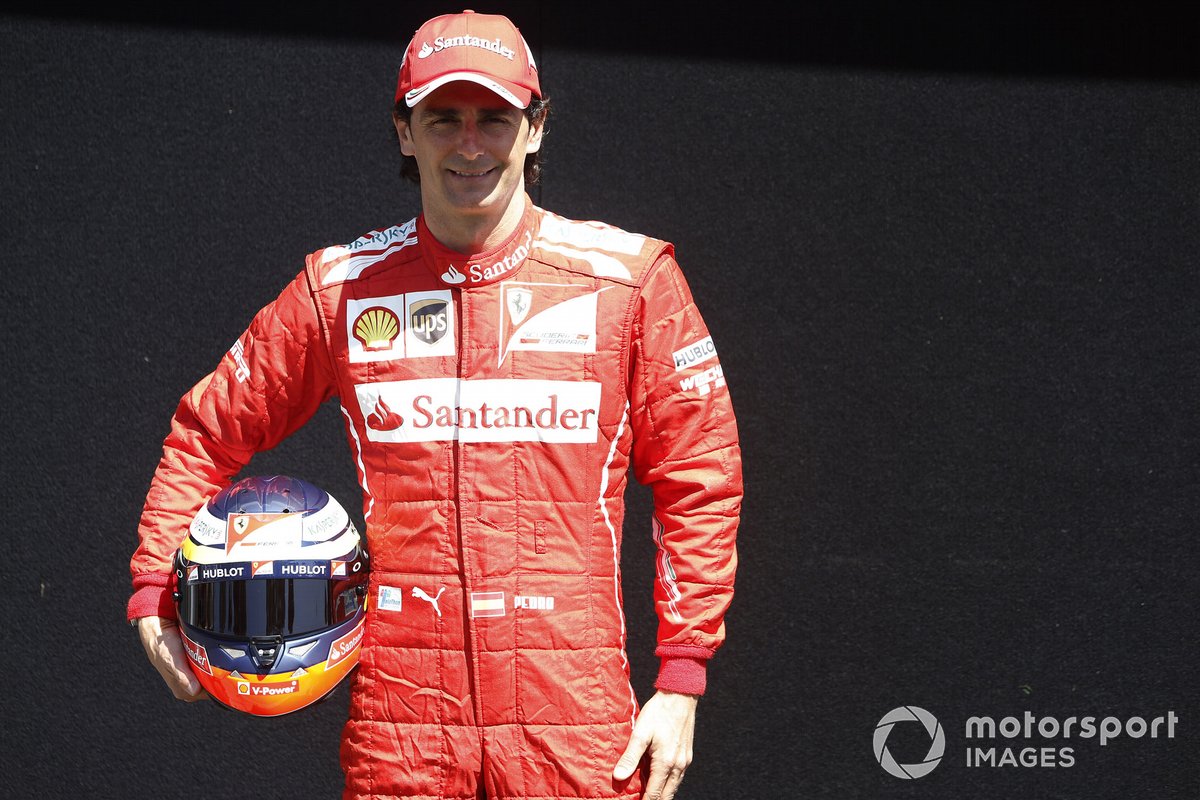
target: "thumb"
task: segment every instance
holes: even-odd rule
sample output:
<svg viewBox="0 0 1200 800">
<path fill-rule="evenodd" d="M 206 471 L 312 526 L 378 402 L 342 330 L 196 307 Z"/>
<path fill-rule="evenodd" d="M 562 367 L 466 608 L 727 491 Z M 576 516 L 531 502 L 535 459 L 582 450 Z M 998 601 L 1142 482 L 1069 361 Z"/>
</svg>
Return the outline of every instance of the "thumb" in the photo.
<svg viewBox="0 0 1200 800">
<path fill-rule="evenodd" d="M 640 737 L 635 733 L 618 761 L 613 773 L 613 778 L 619 781 L 627 780 L 636 769 L 647 746 L 648 742 Z"/>
<path fill-rule="evenodd" d="M 192 671 L 185 663 L 182 667 L 177 664 L 173 666 L 177 681 L 190 695 L 196 695 L 200 693 L 202 687 L 198 680 Z"/>
</svg>

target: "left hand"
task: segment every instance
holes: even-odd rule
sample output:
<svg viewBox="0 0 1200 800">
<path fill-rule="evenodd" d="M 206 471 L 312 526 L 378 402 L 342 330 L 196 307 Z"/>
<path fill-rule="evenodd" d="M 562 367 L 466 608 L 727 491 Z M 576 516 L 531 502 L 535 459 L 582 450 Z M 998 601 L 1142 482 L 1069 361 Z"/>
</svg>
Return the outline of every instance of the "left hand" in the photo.
<svg viewBox="0 0 1200 800">
<path fill-rule="evenodd" d="M 660 690 L 643 706 L 636 720 L 631 738 L 613 773 L 613 779 L 624 781 L 632 775 L 646 750 L 650 752 L 650 772 L 644 790 L 644 800 L 672 800 L 692 759 L 692 748 L 697 696 Z"/>
</svg>

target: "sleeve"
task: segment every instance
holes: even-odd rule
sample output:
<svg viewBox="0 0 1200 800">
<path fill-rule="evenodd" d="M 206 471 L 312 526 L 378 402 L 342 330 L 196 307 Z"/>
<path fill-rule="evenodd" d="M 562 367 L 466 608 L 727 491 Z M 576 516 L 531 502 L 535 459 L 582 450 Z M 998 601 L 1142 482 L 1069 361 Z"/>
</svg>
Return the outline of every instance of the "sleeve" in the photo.
<svg viewBox="0 0 1200 800">
<path fill-rule="evenodd" d="M 139 526 L 139 545 L 130 563 L 134 591 L 127 608 L 128 620 L 149 616 L 175 617 L 174 607 L 168 588 L 172 557 L 197 510 L 215 493 L 226 486 L 256 452 L 270 449 L 304 424 L 334 392 L 334 376 L 306 272 L 300 273 L 273 302 L 261 310 L 213 371 L 198 382 L 180 401 L 163 446 L 163 453 L 148 491 Z"/>
<path fill-rule="evenodd" d="M 657 548 L 655 602 L 659 622 L 657 654 L 662 661 L 655 687 L 697 695 L 704 692 L 707 663 L 724 640 L 724 616 L 732 598 L 737 557 L 735 543 L 742 496 L 741 458 L 734 413 L 717 352 L 676 261 L 664 254 L 651 269 L 636 300 L 631 357 L 630 398 L 634 475 L 652 489 L 654 502 L 653 536 Z"/>
</svg>

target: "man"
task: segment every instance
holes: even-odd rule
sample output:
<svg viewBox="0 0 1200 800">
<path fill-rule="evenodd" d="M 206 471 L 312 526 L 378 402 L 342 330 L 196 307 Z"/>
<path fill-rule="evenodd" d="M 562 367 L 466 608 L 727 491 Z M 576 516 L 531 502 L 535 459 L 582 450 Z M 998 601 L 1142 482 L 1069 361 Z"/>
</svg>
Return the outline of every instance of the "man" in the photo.
<svg viewBox="0 0 1200 800">
<path fill-rule="evenodd" d="M 146 503 L 129 610 L 148 654 L 176 696 L 189 701 L 200 694 L 179 640 L 167 591 L 169 560 L 197 507 L 230 481 L 255 452 L 272 447 L 303 424 L 323 401 L 338 395 L 362 487 L 372 565 L 369 618 L 342 746 L 347 797 L 494 798 L 672 798 L 690 758 L 695 708 L 705 683 L 705 665 L 723 639 L 723 616 L 732 594 L 741 476 L 735 421 L 714 347 L 667 243 L 592 222 L 572 222 L 535 207 L 524 192 L 542 141 L 547 110 L 532 54 L 507 18 L 468 12 L 431 19 L 416 32 L 401 64 L 394 119 L 402 153 L 419 178 L 423 214 L 413 220 L 316 253 L 278 299 L 262 310 L 217 368 L 181 400 Z M 618 564 L 625 481 L 631 458 L 637 478 L 654 489 L 660 671 L 656 694 L 639 710 L 629 684 Z"/>
</svg>

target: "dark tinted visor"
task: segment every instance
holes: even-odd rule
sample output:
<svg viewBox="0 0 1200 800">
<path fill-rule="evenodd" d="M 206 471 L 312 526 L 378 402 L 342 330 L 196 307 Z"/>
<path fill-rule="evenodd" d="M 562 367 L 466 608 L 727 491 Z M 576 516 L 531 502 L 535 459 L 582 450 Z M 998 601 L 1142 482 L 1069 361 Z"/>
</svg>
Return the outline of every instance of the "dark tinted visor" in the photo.
<svg viewBox="0 0 1200 800">
<path fill-rule="evenodd" d="M 189 583 L 182 588 L 179 609 L 181 619 L 192 627 L 218 635 L 239 638 L 278 635 L 286 637 L 319 631 L 337 625 L 353 616 L 361 607 L 366 589 L 362 581 L 332 582 L 323 578 L 280 578 L 273 579 L 235 580 Z"/>
</svg>

